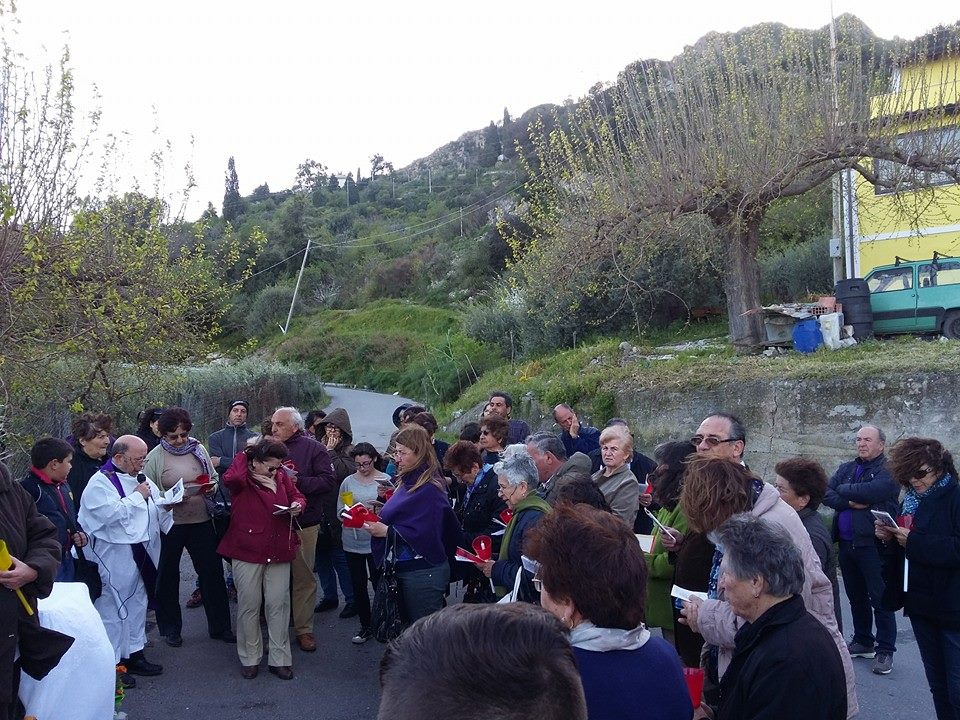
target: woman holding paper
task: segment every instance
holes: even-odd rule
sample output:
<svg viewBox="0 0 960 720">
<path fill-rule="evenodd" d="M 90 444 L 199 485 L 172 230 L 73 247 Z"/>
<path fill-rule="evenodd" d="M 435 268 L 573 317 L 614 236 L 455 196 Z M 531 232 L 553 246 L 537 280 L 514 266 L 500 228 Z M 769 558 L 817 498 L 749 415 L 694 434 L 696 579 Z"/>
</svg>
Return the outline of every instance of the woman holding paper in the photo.
<svg viewBox="0 0 960 720">
<path fill-rule="evenodd" d="M 828 629 L 840 653 L 846 677 L 848 697 L 848 717 L 853 717 L 859 710 L 856 696 L 855 679 L 848 649 L 837 626 L 834 614 L 832 585 L 822 570 L 808 533 L 796 512 L 781 500 L 777 490 L 754 475 L 744 465 L 724 458 L 706 454 L 699 454 L 690 460 L 681 493 L 681 505 L 692 530 L 708 534 L 713 533 L 733 515 L 746 512 L 774 523 L 785 529 L 800 552 L 804 567 L 804 581 L 801 593 L 806 609 Z M 711 571 L 707 601 L 694 600 L 684 602 L 681 621 L 702 635 L 709 649 L 705 654 L 704 666 L 707 679 L 713 687 L 720 682 L 733 656 L 737 634 L 743 624 L 727 601 L 720 599 L 719 576 L 723 553 L 717 546 Z M 715 696 L 709 690 L 705 695 L 706 702 L 715 702 Z"/>
<path fill-rule="evenodd" d="M 181 482 L 186 497 L 173 508 L 174 528 L 162 535 L 156 594 L 158 606 L 156 610 L 158 630 L 170 647 L 182 646 L 182 616 L 179 596 L 180 584 L 180 563 L 184 549 L 189 553 L 197 573 L 210 637 L 232 643 L 236 638 L 230 626 L 230 617 L 222 561 L 216 551 L 217 537 L 202 495 L 213 490 L 217 475 L 206 449 L 188 434 L 193 427 L 189 413 L 181 407 L 173 407 L 164 411 L 157 422 L 161 435 L 160 444 L 148 453 L 142 472 L 164 490 L 175 488 Z"/>
<path fill-rule="evenodd" d="M 354 603 L 361 625 L 360 631 L 352 639 L 353 644 L 361 644 L 373 637 L 370 629 L 371 609 L 367 586 L 369 581 L 376 585 L 379 574 L 373 561 L 370 533 L 362 528 L 344 526 L 342 528 L 342 544 L 353 588 Z M 392 486 L 390 477 L 375 468 L 382 458 L 371 444 L 362 441 L 351 447 L 350 455 L 355 466 L 355 472 L 347 476 L 341 484 L 339 496 L 345 506 L 350 507 L 359 502 L 367 509 L 373 511 L 379 506 L 378 494 L 384 485 Z"/>
<path fill-rule="evenodd" d="M 630 526 L 603 511 L 584 505 L 559 505 L 528 531 L 523 552 L 538 565 L 532 584 L 539 586 L 541 605 L 571 630 L 570 637 L 584 689 L 590 720 L 689 720 L 694 712 L 678 653 L 663 638 L 653 637 L 643 624 L 647 571 L 643 555 Z"/>
<path fill-rule="evenodd" d="M 903 609 L 912 626 L 933 698 L 938 720 L 955 720 L 960 717 L 960 489 L 957 482 L 957 472 L 951 454 L 935 439 L 903 438 L 891 449 L 889 466 L 894 479 L 906 489 L 897 528 L 890 528 L 879 519 L 875 523 L 876 535 L 896 551 L 887 567 L 884 603 L 888 610 Z"/>
<path fill-rule="evenodd" d="M 233 559 L 234 578 L 238 593 L 237 630 L 237 646 L 243 678 L 252 679 L 257 676 L 263 651 L 259 618 L 261 605 L 265 605 L 269 641 L 268 664 L 269 671 L 284 680 L 293 678 L 289 631 L 291 562 L 301 546 L 293 520 L 306 506 L 306 500 L 281 465 L 289 452 L 282 442 L 264 438 L 237 454 L 223 479 L 232 497 L 231 523 L 217 550 L 220 554 Z"/>
<path fill-rule="evenodd" d="M 687 532 L 687 522 L 679 502 L 686 459 L 696 451 L 696 447 L 688 441 L 662 443 L 653 454 L 659 465 L 650 476 L 652 495 L 661 509 L 655 513 L 659 523 L 683 533 Z M 649 573 L 646 620 L 647 627 L 660 627 L 665 639 L 674 643 L 674 608 L 670 594 L 674 581 L 675 568 L 670 552 L 665 548 L 655 525 L 655 537 L 651 551 L 646 557 Z"/>
</svg>

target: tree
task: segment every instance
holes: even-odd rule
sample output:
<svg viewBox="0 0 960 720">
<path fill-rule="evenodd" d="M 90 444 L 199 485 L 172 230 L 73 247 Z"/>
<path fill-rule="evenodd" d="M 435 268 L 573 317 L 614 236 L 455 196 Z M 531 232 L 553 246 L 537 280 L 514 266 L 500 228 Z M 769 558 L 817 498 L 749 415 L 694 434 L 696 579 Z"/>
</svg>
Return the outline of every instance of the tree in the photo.
<svg viewBox="0 0 960 720">
<path fill-rule="evenodd" d="M 225 192 L 223 202 L 222 214 L 225 221 L 234 223 L 243 210 L 243 202 L 239 190 L 239 182 L 234 157 L 230 156 L 225 177 Z"/>
<path fill-rule="evenodd" d="M 335 174 L 331 173 L 328 180 L 327 185 L 327 189 L 333 191 L 340 190 L 339 182 Z"/>
<path fill-rule="evenodd" d="M 326 179 L 327 167 L 318 162 L 308 158 L 298 166 L 295 185 L 296 190 L 309 193 L 323 186 Z"/>
<path fill-rule="evenodd" d="M 552 242 L 552 252 L 582 264 L 614 260 L 613 271 L 626 280 L 618 261 L 652 254 L 662 234 L 687 215 L 708 220 L 685 239 L 694 247 L 722 248 L 724 286 L 732 342 L 741 350 L 753 350 L 762 340 L 760 317 L 749 312 L 760 306 L 758 252 L 761 222 L 773 202 L 806 193 L 843 171 L 853 170 L 878 187 L 898 188 L 897 173 L 877 171 L 883 162 L 913 174 L 942 173 L 960 181 L 960 133 L 951 138 L 924 130 L 941 124 L 956 94 L 956 77 L 938 78 L 936 87 L 920 77 L 917 86 L 882 96 L 894 64 L 893 48 L 876 39 L 855 17 L 839 18 L 837 62 L 832 64 L 828 30 L 804 31 L 764 24 L 730 35 L 710 34 L 670 62 L 644 61 L 629 67 L 611 90 L 594 92 L 572 111 L 568 126 L 538 137 L 536 159 L 547 180 L 533 183 L 532 217 L 540 242 Z M 902 146 L 904 127 L 917 131 L 909 149 Z"/>
<path fill-rule="evenodd" d="M 265 182 L 261 185 L 255 188 L 251 196 L 251 199 L 256 200 L 266 200 L 270 198 L 271 194 L 268 183 Z"/>
<path fill-rule="evenodd" d="M 355 182 L 354 181 L 352 172 L 347 175 L 344 185 L 347 194 L 348 202 L 351 205 L 359 203 L 359 191 Z"/>
<path fill-rule="evenodd" d="M 395 171 L 392 163 L 384 160 L 384 156 L 378 153 L 371 157 L 371 178 L 386 173 L 392 174 Z"/>
<path fill-rule="evenodd" d="M 502 148 L 499 131 L 494 122 L 492 120 L 486 129 L 482 133 L 483 145 L 479 160 L 480 167 L 491 167 L 496 164 L 499 157 L 502 153 Z"/>
</svg>

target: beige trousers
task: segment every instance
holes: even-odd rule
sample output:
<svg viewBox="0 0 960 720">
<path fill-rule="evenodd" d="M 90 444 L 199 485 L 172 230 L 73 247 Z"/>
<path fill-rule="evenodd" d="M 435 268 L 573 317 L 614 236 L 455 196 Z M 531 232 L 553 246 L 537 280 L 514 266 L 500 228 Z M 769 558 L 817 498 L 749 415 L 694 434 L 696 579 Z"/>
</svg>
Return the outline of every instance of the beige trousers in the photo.
<svg viewBox="0 0 960 720">
<path fill-rule="evenodd" d="M 261 603 L 265 603 L 265 614 L 268 632 L 268 664 L 276 667 L 293 665 L 289 635 L 290 603 L 289 589 L 291 569 L 291 563 L 270 563 L 262 564 L 233 560 L 234 581 L 238 595 L 237 630 L 237 648 L 241 664 L 245 666 L 259 665 L 263 655 L 262 637 L 259 618 Z"/>
<path fill-rule="evenodd" d="M 317 579 L 314 573 L 314 567 L 319 526 L 315 525 L 297 531 L 301 541 L 301 545 L 297 554 L 291 564 L 292 580 L 292 617 L 296 636 L 314 632 L 314 609 L 316 604 L 317 586 Z"/>
</svg>

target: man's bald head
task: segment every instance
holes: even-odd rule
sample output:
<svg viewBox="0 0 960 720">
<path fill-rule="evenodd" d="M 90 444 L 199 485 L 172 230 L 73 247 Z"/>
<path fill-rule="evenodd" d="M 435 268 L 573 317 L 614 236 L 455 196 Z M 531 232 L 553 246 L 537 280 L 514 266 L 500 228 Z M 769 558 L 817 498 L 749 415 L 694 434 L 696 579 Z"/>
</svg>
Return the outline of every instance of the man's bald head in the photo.
<svg viewBox="0 0 960 720">
<path fill-rule="evenodd" d="M 113 465 L 129 475 L 135 475 L 142 470 L 148 450 L 146 443 L 140 437 L 133 435 L 123 435 L 114 442 L 112 451 Z"/>
</svg>

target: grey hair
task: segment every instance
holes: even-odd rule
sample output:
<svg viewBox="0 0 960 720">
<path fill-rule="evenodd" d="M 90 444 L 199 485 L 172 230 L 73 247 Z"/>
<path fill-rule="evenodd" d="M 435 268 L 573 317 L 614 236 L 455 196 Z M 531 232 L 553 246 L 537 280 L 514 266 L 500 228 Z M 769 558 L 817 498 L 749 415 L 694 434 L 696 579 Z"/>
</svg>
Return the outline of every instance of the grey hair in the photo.
<svg viewBox="0 0 960 720">
<path fill-rule="evenodd" d="M 866 428 L 871 428 L 876 430 L 878 434 L 878 439 L 885 444 L 886 440 L 886 436 L 883 430 L 877 426 L 867 424 L 869 425 L 864 425 L 859 428 L 859 430 Z"/>
<path fill-rule="evenodd" d="M 303 431 L 305 428 L 305 424 L 304 419 L 300 412 L 295 407 L 287 406 L 283 406 L 275 409 L 274 413 L 281 412 L 285 412 L 289 414 L 294 425 L 298 430 Z"/>
<path fill-rule="evenodd" d="M 504 459 L 494 465 L 494 472 L 499 476 L 505 477 L 510 487 L 518 486 L 522 482 L 526 482 L 529 489 L 533 489 L 539 486 L 539 473 L 536 466 L 525 445 L 521 444 L 513 444 L 507 446 L 504 451 Z"/>
<path fill-rule="evenodd" d="M 547 452 L 552 454 L 559 460 L 563 461 L 567 459 L 567 454 L 564 445 L 557 434 L 546 431 L 539 431 L 528 436 L 525 441 L 525 444 L 534 446 L 541 455 Z"/>
<path fill-rule="evenodd" d="M 800 594 L 804 586 L 805 573 L 800 551 L 782 526 L 746 513 L 731 516 L 717 531 L 717 540 L 722 547 L 726 570 L 740 580 L 748 580 L 759 576 L 764 581 L 766 593 L 774 597 L 785 597 Z"/>
<path fill-rule="evenodd" d="M 111 450 L 112 457 L 125 454 L 129 449 L 128 442 L 122 439 L 117 439 L 113 444 Z"/>
<path fill-rule="evenodd" d="M 725 412 L 714 412 L 706 417 L 714 417 L 726 419 L 730 425 L 730 433 L 731 439 L 740 440 L 746 445 L 746 430 L 742 421 L 738 416 Z"/>
</svg>

